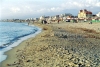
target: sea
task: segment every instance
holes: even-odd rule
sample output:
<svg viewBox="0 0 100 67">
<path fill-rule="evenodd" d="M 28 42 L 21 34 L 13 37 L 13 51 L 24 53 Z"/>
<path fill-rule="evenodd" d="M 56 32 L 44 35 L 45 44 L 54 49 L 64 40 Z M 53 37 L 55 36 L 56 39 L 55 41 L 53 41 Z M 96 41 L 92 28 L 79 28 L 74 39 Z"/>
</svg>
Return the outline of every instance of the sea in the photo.
<svg viewBox="0 0 100 67">
<path fill-rule="evenodd" d="M 5 59 L 6 61 L 7 55 L 4 54 L 5 52 L 10 50 L 14 48 L 12 47 L 16 47 L 18 45 L 23 41 L 29 38 L 34 37 L 41 32 L 42 29 L 36 26 L 32 25 L 28 25 L 28 23 L 26 22 L 21 23 L 13 22 L 0 22 L 0 62 L 4 61 Z"/>
</svg>

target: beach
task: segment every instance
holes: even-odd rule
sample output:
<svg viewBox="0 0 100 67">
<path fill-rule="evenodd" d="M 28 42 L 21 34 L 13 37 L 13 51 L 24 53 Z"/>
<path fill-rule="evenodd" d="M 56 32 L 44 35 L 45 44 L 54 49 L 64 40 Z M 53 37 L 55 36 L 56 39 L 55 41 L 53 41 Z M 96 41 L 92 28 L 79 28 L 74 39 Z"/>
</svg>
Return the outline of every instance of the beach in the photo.
<svg viewBox="0 0 100 67">
<path fill-rule="evenodd" d="M 59 25 L 58 23 L 44 24 L 39 23 L 35 23 L 33 24 L 43 29 L 42 32 L 34 37 L 28 39 L 24 41 L 19 45 L 8 51 L 5 54 L 8 56 L 6 60 L 0 63 L 0 67 L 100 67 L 100 33 L 100 23 L 96 23 L 90 24 L 86 22 L 80 23 L 75 23 L 59 22 Z"/>
</svg>

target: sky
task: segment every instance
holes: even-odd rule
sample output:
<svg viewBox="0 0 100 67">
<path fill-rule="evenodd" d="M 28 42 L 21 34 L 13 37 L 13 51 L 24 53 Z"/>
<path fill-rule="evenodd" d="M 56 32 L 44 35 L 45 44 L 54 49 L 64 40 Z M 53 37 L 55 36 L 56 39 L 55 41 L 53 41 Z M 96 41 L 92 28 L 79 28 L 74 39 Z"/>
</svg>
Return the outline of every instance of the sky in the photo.
<svg viewBox="0 0 100 67">
<path fill-rule="evenodd" d="M 37 18 L 41 16 L 52 16 L 68 13 L 70 13 L 76 16 L 77 16 L 77 15 L 79 11 L 79 10 L 84 9 L 88 9 L 86 10 L 92 11 L 93 14 L 98 14 L 96 13 L 100 12 L 100 0 L 0 0 L 0 19 L 22 19 L 33 18 Z"/>
</svg>

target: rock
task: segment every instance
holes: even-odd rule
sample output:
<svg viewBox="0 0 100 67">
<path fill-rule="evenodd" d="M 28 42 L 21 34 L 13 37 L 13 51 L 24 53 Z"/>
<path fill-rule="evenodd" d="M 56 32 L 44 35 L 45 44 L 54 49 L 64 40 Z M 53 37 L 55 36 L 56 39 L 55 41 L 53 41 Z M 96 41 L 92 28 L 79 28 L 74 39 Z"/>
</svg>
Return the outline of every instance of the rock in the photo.
<svg viewBox="0 0 100 67">
<path fill-rule="evenodd" d="M 32 60 L 28 60 L 25 62 L 30 62 Z"/>
<path fill-rule="evenodd" d="M 80 67 L 85 67 L 85 65 L 80 63 L 77 65 Z"/>
<path fill-rule="evenodd" d="M 49 35 L 53 37 L 54 35 L 54 33 L 52 33 Z"/>
<path fill-rule="evenodd" d="M 6 66 L 11 66 L 11 64 L 6 64 Z"/>
<path fill-rule="evenodd" d="M 78 64 L 79 62 L 79 58 L 73 58 L 72 60 L 74 64 Z"/>
</svg>

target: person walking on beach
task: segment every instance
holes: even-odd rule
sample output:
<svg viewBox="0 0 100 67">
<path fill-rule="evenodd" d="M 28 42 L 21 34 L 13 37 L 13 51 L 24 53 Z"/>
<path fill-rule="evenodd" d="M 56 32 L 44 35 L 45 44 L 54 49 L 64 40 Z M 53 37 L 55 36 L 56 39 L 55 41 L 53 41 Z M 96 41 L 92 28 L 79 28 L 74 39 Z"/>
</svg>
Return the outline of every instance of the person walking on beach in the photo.
<svg viewBox="0 0 100 67">
<path fill-rule="evenodd" d="M 91 21 L 90 20 L 89 24 L 92 24 L 92 20 L 93 20 L 92 18 Z"/>
<path fill-rule="evenodd" d="M 89 24 L 92 24 L 92 21 L 90 21 Z"/>
<path fill-rule="evenodd" d="M 28 26 L 30 23 L 31 22 L 28 22 Z"/>
<path fill-rule="evenodd" d="M 59 18 L 57 22 L 58 22 L 59 25 Z"/>
</svg>

